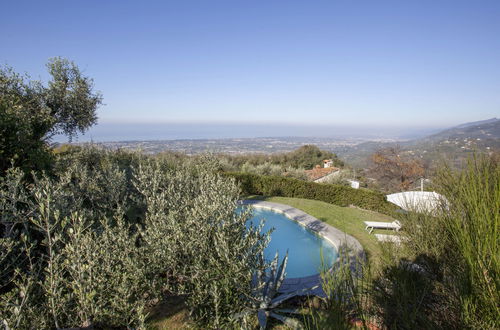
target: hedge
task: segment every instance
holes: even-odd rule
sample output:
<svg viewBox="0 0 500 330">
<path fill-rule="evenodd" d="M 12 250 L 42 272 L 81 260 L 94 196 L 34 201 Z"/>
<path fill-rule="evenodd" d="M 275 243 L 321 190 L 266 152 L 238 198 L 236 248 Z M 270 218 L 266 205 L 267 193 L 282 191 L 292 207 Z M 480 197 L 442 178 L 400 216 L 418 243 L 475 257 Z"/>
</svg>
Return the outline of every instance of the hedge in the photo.
<svg viewBox="0 0 500 330">
<path fill-rule="evenodd" d="M 290 197 L 318 200 L 344 207 L 351 205 L 370 210 L 392 215 L 397 208 L 396 206 L 388 202 L 382 193 L 364 189 L 354 189 L 347 186 L 332 184 L 323 184 L 303 181 L 297 179 L 278 176 L 268 176 L 236 172 L 229 172 L 224 174 L 234 178 L 240 185 L 243 194 L 256 195 Z"/>
</svg>

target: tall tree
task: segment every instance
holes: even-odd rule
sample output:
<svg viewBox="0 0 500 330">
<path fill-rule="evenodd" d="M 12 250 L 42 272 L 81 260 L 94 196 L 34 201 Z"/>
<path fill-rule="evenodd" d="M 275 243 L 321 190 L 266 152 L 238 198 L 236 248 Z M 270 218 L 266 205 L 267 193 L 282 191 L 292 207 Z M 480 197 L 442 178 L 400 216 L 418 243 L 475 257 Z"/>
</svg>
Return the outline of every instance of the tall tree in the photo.
<svg viewBox="0 0 500 330">
<path fill-rule="evenodd" d="M 13 164 L 27 170 L 45 169 L 50 159 L 49 144 L 54 135 L 61 134 L 65 135 L 72 139 L 80 132 L 82 133 L 97 122 L 96 110 L 102 102 L 101 94 L 94 91 L 93 80 L 83 75 L 77 66 L 71 61 L 61 58 L 52 58 L 46 65 L 51 78 L 46 85 L 39 81 L 30 80 L 30 76 L 17 74 L 11 67 L 0 68 L 0 174 Z"/>
<path fill-rule="evenodd" d="M 372 166 L 369 171 L 371 175 L 377 178 L 383 184 L 390 189 L 393 188 L 397 188 L 403 190 L 408 190 L 413 183 L 424 175 L 425 171 L 424 165 L 422 161 L 407 154 L 398 146 L 376 150 L 378 151 L 371 155 Z"/>
</svg>

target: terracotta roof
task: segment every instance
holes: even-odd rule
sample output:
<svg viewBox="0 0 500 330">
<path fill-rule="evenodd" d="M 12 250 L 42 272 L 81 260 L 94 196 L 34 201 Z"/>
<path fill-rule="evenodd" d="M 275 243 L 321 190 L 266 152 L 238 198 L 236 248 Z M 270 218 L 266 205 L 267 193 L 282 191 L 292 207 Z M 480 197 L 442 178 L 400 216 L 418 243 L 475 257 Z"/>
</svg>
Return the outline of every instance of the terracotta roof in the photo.
<svg viewBox="0 0 500 330">
<path fill-rule="evenodd" d="M 339 169 L 335 167 L 332 167 L 326 168 L 317 167 L 311 170 L 306 170 L 305 172 L 309 179 L 312 181 L 319 179 L 329 174 L 339 170 Z"/>
</svg>

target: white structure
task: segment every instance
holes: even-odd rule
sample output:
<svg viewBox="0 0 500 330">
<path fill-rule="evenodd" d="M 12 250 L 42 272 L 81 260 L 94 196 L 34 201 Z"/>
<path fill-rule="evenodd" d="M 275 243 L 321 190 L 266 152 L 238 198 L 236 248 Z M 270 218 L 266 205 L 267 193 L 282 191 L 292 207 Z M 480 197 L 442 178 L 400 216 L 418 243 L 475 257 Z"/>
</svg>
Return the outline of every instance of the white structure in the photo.
<svg viewBox="0 0 500 330">
<path fill-rule="evenodd" d="M 350 184 L 351 188 L 358 189 L 359 189 L 360 185 L 360 182 L 355 180 L 347 180 Z"/>
<path fill-rule="evenodd" d="M 365 230 L 369 231 L 369 235 L 370 234 L 372 233 L 374 229 L 385 229 L 389 230 L 390 229 L 398 231 L 400 230 L 402 226 L 400 222 L 396 220 L 392 222 L 382 222 L 368 221 L 364 221 L 365 225 L 366 225 Z"/>
<path fill-rule="evenodd" d="M 395 204 L 403 209 L 408 211 L 423 212 L 434 212 L 442 202 L 447 200 L 440 194 L 434 192 L 418 191 L 410 191 L 408 192 L 404 192 L 387 195 L 387 200 L 392 203 Z"/>
<path fill-rule="evenodd" d="M 333 160 L 329 159 L 325 159 L 327 160 L 323 160 L 324 166 L 324 168 L 328 168 L 333 167 Z"/>
</svg>

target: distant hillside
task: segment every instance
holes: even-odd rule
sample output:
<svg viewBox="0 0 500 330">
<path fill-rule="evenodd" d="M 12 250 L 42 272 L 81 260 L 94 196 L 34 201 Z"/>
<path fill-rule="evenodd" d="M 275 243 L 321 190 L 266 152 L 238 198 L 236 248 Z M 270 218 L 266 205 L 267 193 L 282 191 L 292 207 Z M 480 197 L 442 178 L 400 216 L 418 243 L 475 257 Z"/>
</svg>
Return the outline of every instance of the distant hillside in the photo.
<svg viewBox="0 0 500 330">
<path fill-rule="evenodd" d="M 500 139 L 500 119 L 492 118 L 492 119 L 464 124 L 448 129 L 420 140 L 416 140 L 416 144 L 423 141 L 431 141 L 440 142 L 446 140 L 469 139 L 475 139 L 479 141 L 483 140 Z"/>
<path fill-rule="evenodd" d="M 365 142 L 338 153 L 340 157 L 350 164 L 357 167 L 365 167 L 369 165 L 369 156 L 377 149 L 394 146 L 398 144 L 409 153 L 429 162 L 443 159 L 458 163 L 475 151 L 485 151 L 500 150 L 500 119 L 492 118 L 492 119 L 462 124 L 425 137 L 420 139 L 405 141 L 397 143 L 393 142 L 382 143 L 374 142 Z"/>
<path fill-rule="evenodd" d="M 500 120 L 496 118 L 491 118 L 491 119 L 480 121 L 472 122 L 459 125 L 454 127 L 455 128 L 464 128 L 476 126 L 481 125 L 498 122 Z"/>
<path fill-rule="evenodd" d="M 464 124 L 445 130 L 422 139 L 416 140 L 405 146 L 406 149 L 427 161 L 446 160 L 459 167 L 463 161 L 474 152 L 489 152 L 495 150 L 500 150 L 500 120 L 496 118 L 492 119 Z"/>
</svg>

